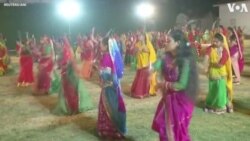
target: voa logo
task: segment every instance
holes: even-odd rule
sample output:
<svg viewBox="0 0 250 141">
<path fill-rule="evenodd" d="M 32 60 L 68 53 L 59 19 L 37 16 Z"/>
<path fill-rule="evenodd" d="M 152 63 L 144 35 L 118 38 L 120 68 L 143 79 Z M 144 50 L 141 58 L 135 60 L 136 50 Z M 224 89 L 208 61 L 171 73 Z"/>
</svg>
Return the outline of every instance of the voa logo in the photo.
<svg viewBox="0 0 250 141">
<path fill-rule="evenodd" d="M 246 3 L 242 3 L 238 4 L 234 3 L 228 3 L 227 6 L 228 4 L 228 8 L 231 13 L 235 12 L 239 12 L 243 13 L 244 12 L 248 12 L 248 9 Z"/>
</svg>

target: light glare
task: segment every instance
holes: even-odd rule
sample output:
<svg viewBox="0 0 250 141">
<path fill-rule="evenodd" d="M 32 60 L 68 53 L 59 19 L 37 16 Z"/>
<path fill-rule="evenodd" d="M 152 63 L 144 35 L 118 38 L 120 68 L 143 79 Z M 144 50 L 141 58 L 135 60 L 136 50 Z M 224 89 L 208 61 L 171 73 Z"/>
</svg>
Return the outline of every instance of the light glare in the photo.
<svg viewBox="0 0 250 141">
<path fill-rule="evenodd" d="M 138 4 L 137 11 L 138 16 L 139 16 L 144 19 L 149 18 L 154 14 L 154 9 L 153 5 L 152 5 L 148 3 L 143 3 L 139 5 Z"/>
<path fill-rule="evenodd" d="M 58 11 L 60 15 L 61 15 L 68 20 L 70 20 L 76 17 L 80 14 L 80 5 L 76 2 L 78 1 L 72 0 L 66 0 L 62 1 L 61 3 L 59 3 L 58 7 Z"/>
</svg>

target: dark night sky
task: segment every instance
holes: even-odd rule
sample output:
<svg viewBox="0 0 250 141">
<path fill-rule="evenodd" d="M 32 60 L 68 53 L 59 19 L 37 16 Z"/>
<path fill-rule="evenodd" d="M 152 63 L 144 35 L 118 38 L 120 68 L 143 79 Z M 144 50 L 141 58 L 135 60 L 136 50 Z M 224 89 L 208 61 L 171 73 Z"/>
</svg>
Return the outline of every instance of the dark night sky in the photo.
<svg viewBox="0 0 250 141">
<path fill-rule="evenodd" d="M 29 4 L 25 7 L 5 7 L 1 3 L 0 10 L 0 31 L 8 38 L 9 47 L 13 48 L 14 42 L 17 38 L 17 31 L 20 30 L 23 34 L 26 30 L 33 33 L 38 37 L 44 34 L 55 35 L 59 35 L 64 33 L 68 31 L 68 23 L 56 14 L 55 3 L 43 4 Z M 139 3 L 142 0 L 83 0 L 82 3 L 84 11 L 82 15 L 78 19 L 71 22 L 72 32 L 74 36 L 80 32 L 85 33 L 89 31 L 93 25 L 96 27 L 97 31 L 101 32 L 105 32 L 111 28 L 115 28 L 117 32 L 126 32 L 130 30 L 136 30 L 142 25 L 142 21 L 135 15 L 135 5 Z M 157 12 L 155 17 L 150 21 L 148 27 L 155 30 L 165 30 L 172 26 L 175 22 L 176 15 L 178 14 L 183 7 L 187 9 L 192 9 L 194 14 L 191 16 L 199 17 L 211 10 L 212 10 L 212 5 L 218 1 L 216 0 L 149 0 L 156 6 Z"/>
</svg>

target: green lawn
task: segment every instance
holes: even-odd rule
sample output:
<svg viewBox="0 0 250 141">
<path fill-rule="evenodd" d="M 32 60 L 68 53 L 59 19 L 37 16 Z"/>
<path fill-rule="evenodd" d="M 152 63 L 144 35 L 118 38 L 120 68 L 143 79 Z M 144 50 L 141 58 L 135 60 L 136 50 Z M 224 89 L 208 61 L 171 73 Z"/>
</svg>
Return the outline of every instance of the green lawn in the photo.
<svg viewBox="0 0 250 141">
<path fill-rule="evenodd" d="M 54 107 L 57 99 L 57 95 L 44 96 L 36 97 L 31 95 L 31 88 L 24 89 L 22 88 L 16 88 L 15 84 L 18 70 L 17 60 L 14 59 L 13 63 L 13 71 L 6 76 L 0 78 L 0 141 L 103 141 L 99 139 L 96 133 L 97 109 L 100 91 L 96 81 L 85 82 L 86 85 L 91 95 L 96 108 L 85 113 L 73 116 L 57 116 L 52 114 L 51 111 Z M 236 111 L 232 114 L 219 115 L 204 113 L 201 108 L 202 102 L 195 109 L 191 124 L 190 131 L 193 141 L 245 141 L 250 140 L 250 94 L 249 92 L 250 68 L 248 65 L 243 73 L 242 84 L 234 87 L 235 97 L 234 103 Z M 129 91 L 135 72 L 130 72 L 128 68 L 127 68 L 122 82 L 123 90 L 126 95 L 124 96 L 127 110 L 127 122 L 128 132 L 126 141 L 158 141 L 158 135 L 151 130 L 151 124 L 160 96 L 146 98 L 141 100 L 135 99 L 129 97 Z M 207 84 L 208 80 L 203 76 L 200 78 L 201 93 L 200 95 L 201 99 L 205 97 L 208 89 Z M 247 48 L 246 58 L 250 56 L 249 48 Z"/>
</svg>

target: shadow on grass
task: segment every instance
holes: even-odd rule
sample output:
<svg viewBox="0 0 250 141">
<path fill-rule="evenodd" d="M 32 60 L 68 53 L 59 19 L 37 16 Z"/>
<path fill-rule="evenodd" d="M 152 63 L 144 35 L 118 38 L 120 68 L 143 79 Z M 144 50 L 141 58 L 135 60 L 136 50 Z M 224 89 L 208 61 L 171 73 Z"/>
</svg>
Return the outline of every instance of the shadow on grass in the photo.
<svg viewBox="0 0 250 141">
<path fill-rule="evenodd" d="M 98 137 L 98 140 L 101 141 L 134 141 L 136 140 L 132 138 L 134 137 L 125 137 L 125 139 L 105 139 Z"/>
<path fill-rule="evenodd" d="M 203 100 L 197 100 L 195 106 L 202 109 L 205 107 L 205 101 Z"/>
<path fill-rule="evenodd" d="M 78 117 L 74 119 L 76 120 L 73 120 L 73 123 L 78 126 L 81 130 L 87 132 L 92 135 L 95 136 L 97 136 L 96 126 L 97 122 L 96 119 L 93 118 L 86 115 L 84 114 L 86 113 L 82 113 L 76 116 Z"/>
<path fill-rule="evenodd" d="M 248 65 L 249 66 L 250 65 L 250 61 L 248 61 L 244 63 L 246 64 L 244 65 Z"/>
<path fill-rule="evenodd" d="M 243 72 L 241 76 L 246 77 L 250 77 L 250 72 Z"/>
<path fill-rule="evenodd" d="M 97 70 L 94 70 L 92 73 L 91 78 L 87 80 L 85 79 L 83 79 L 83 80 L 94 84 L 99 85 L 100 81 L 99 76 L 99 74 Z"/>
<path fill-rule="evenodd" d="M 6 73 L 2 76 L 12 76 L 18 73 L 19 67 L 18 65 L 11 65 L 13 66 L 9 66 L 9 67 L 6 71 Z"/>
<path fill-rule="evenodd" d="M 195 106 L 202 109 L 206 106 L 205 105 L 206 94 L 200 90 L 198 97 L 197 95 L 197 99 L 195 105 Z"/>
<path fill-rule="evenodd" d="M 52 113 L 55 107 L 56 107 L 57 101 L 58 98 L 50 95 L 39 96 L 35 95 L 34 96 L 38 102 L 46 108 L 49 109 L 50 112 Z"/>
<path fill-rule="evenodd" d="M 132 137 L 130 136 L 126 136 L 125 134 L 125 139 L 113 139 L 102 137 L 99 136 L 97 132 L 96 125 L 95 127 L 90 129 L 88 128 L 89 129 L 84 128 L 80 128 L 83 130 L 88 132 L 88 133 L 93 135 L 98 138 L 98 141 L 134 141 L 136 140 Z"/>
<path fill-rule="evenodd" d="M 73 123 L 76 125 L 82 130 L 89 133 L 90 134 L 96 137 L 100 141 L 116 141 L 115 139 L 103 138 L 98 135 L 98 132 L 96 126 L 97 128 L 97 123 L 96 119 L 93 118 L 88 116 L 83 113 L 81 114 L 75 118 L 74 117 Z M 119 140 L 120 141 L 135 141 L 132 137 L 128 136 L 126 136 L 125 139 Z"/>
<path fill-rule="evenodd" d="M 57 102 L 57 97 L 50 96 L 46 95 L 48 96 L 36 96 L 36 100 L 42 105 L 48 109 L 49 109 L 50 113 L 58 117 L 58 120 L 54 122 L 52 126 L 55 128 L 64 125 L 70 124 L 72 123 L 79 127 L 81 130 L 87 132 L 92 135 L 96 136 L 96 119 L 93 118 L 86 115 L 84 114 L 86 113 L 81 113 L 73 115 L 67 115 L 61 114 L 63 115 L 57 114 L 54 112 Z"/>
<path fill-rule="evenodd" d="M 250 115 L 250 107 L 249 107 L 240 101 L 238 100 L 234 100 L 233 102 L 235 111 L 243 114 Z"/>
<path fill-rule="evenodd" d="M 123 93 L 124 94 L 129 97 L 131 97 L 131 87 L 128 85 L 130 84 L 124 83 L 121 84 Z"/>
</svg>

